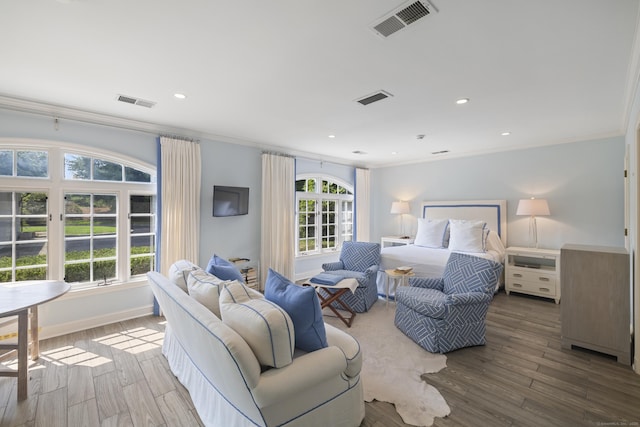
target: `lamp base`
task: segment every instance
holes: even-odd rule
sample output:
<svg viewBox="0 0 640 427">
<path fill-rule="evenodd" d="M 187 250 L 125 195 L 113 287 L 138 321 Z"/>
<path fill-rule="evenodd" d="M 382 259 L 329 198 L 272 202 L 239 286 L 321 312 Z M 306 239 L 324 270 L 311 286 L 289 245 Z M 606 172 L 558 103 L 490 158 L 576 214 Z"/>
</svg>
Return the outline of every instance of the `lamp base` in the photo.
<svg viewBox="0 0 640 427">
<path fill-rule="evenodd" d="M 533 248 L 538 248 L 537 230 L 537 224 L 535 216 L 531 216 L 529 220 L 529 237 L 530 247 Z"/>
</svg>

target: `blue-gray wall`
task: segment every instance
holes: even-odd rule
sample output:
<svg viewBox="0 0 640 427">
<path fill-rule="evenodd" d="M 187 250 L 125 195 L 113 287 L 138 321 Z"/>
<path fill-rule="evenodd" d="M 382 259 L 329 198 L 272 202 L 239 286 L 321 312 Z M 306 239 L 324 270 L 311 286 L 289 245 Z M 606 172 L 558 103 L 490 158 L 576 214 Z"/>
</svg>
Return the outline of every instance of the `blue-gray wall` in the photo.
<svg viewBox="0 0 640 427">
<path fill-rule="evenodd" d="M 611 246 L 624 246 L 624 165 L 625 145 L 623 137 L 563 144 L 432 162 L 376 169 L 372 170 L 372 239 L 378 239 L 382 236 L 398 234 L 398 217 L 389 213 L 392 200 L 410 200 L 411 216 L 405 216 L 405 228 L 415 233 L 416 219 L 420 214 L 420 203 L 426 200 L 507 199 L 508 246 L 528 246 L 528 217 L 515 216 L 518 200 L 531 197 L 548 199 L 551 216 L 538 218 L 538 238 L 540 247 L 559 248 L 566 243 L 591 244 Z"/>
</svg>

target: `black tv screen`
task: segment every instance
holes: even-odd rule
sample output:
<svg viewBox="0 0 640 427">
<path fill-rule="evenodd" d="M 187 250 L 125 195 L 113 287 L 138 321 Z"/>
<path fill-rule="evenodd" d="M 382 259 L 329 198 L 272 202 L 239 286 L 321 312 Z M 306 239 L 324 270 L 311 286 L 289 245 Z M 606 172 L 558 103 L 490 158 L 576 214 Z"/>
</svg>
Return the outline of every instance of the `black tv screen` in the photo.
<svg viewBox="0 0 640 427">
<path fill-rule="evenodd" d="M 244 215 L 248 214 L 249 194 L 249 188 L 245 187 L 214 186 L 213 191 L 213 217 L 222 217 Z"/>
</svg>

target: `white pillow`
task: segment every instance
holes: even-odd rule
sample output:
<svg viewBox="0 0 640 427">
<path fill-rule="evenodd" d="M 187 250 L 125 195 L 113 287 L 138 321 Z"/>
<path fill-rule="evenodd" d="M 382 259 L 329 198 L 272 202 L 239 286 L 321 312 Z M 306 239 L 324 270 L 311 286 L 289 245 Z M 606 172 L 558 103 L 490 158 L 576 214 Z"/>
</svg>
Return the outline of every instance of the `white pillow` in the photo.
<svg viewBox="0 0 640 427">
<path fill-rule="evenodd" d="M 220 308 L 223 322 L 237 332 L 249 345 L 261 365 L 278 368 L 283 367 L 292 363 L 295 344 L 295 333 L 293 323 L 288 314 L 279 306 L 263 297 L 260 293 L 249 288 L 237 281 L 233 281 L 222 288 L 220 296 Z"/>
<path fill-rule="evenodd" d="M 486 250 L 492 250 L 497 252 L 502 255 L 506 250 L 499 235 L 495 231 L 491 230 L 488 234 L 486 241 Z"/>
<path fill-rule="evenodd" d="M 434 220 L 419 218 L 416 237 L 414 243 L 415 245 L 433 248 L 441 248 L 445 247 L 445 241 L 448 228 L 449 220 L 445 219 L 441 220 Z"/>
<path fill-rule="evenodd" d="M 191 296 L 211 311 L 219 318 L 221 317 L 219 302 L 220 288 L 231 282 L 223 281 L 215 276 L 208 273 L 201 269 L 189 271 L 187 279 L 187 287 L 189 295 Z"/>
<path fill-rule="evenodd" d="M 485 221 L 463 220 L 450 220 L 450 233 L 449 250 L 460 252 L 473 252 L 478 253 L 487 251 L 485 243 L 488 232 Z"/>
<path fill-rule="evenodd" d="M 176 285 L 180 287 L 183 291 L 187 292 L 187 275 L 192 271 L 200 268 L 195 264 L 190 261 L 184 259 L 174 262 L 170 267 L 168 271 L 168 277 L 171 282 Z"/>
</svg>

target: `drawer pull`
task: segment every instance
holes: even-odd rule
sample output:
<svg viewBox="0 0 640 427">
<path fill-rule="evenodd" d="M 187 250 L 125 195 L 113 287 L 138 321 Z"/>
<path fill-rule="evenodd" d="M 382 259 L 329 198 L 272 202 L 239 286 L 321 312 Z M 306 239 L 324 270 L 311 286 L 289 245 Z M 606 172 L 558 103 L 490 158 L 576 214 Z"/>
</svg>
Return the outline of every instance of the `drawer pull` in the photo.
<svg viewBox="0 0 640 427">
<path fill-rule="evenodd" d="M 512 287 L 513 285 L 513 287 L 517 287 L 521 288 L 522 286 L 521 284 L 517 283 L 513 283 Z"/>
<path fill-rule="evenodd" d="M 516 277 L 521 278 L 522 276 L 522 274 L 518 273 L 513 273 L 513 277 Z"/>
<path fill-rule="evenodd" d="M 548 292 L 551 290 L 548 288 L 542 287 L 538 289 L 542 292 Z"/>
<path fill-rule="evenodd" d="M 539 280 L 542 281 L 548 282 L 550 279 L 547 277 L 539 277 Z"/>
</svg>

